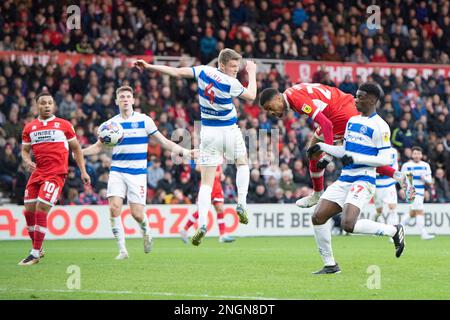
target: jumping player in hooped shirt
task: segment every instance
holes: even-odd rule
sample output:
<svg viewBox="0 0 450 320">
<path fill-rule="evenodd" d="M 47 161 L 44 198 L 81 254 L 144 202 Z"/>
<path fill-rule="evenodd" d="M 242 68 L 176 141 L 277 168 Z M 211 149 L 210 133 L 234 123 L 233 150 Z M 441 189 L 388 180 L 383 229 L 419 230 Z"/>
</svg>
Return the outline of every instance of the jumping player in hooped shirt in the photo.
<svg viewBox="0 0 450 320">
<path fill-rule="evenodd" d="M 247 203 L 246 199 L 249 185 L 250 174 L 245 143 L 241 132 L 237 124 L 237 111 L 232 101 L 235 96 L 252 102 L 256 97 L 256 64 L 252 61 L 246 61 L 246 68 L 249 81 L 246 89 L 236 78 L 240 67 L 241 55 L 232 49 L 226 48 L 219 53 L 218 60 L 218 68 L 202 65 L 189 68 L 185 67 L 177 68 L 159 65 L 153 65 L 141 60 L 137 60 L 134 65 L 139 68 L 163 73 L 174 77 L 193 78 L 197 79 L 201 116 L 200 151 L 199 164 L 201 168 L 201 184 L 198 197 L 199 227 L 192 239 L 192 244 L 198 246 L 207 233 L 206 224 L 207 216 L 211 203 L 211 194 L 217 165 L 222 164 L 224 157 L 236 164 L 237 171 L 236 176 L 236 184 L 238 192 L 238 203 L 236 210 L 240 223 L 248 224 Z"/>
<path fill-rule="evenodd" d="M 58 118 L 54 115 L 55 106 L 53 97 L 48 92 L 42 92 L 36 98 L 39 114 L 38 118 L 25 125 L 22 136 L 22 158 L 26 168 L 32 173 L 26 186 L 24 200 L 27 229 L 32 242 L 33 249 L 29 255 L 18 264 L 23 266 L 37 264 L 43 256 L 42 244 L 47 230 L 47 215 L 58 200 L 64 185 L 68 170 L 69 146 L 72 150 L 75 160 L 81 171 L 81 178 L 86 186 L 90 184 L 90 178 L 86 171 L 84 158 L 74 130 L 71 124 L 66 120 Z M 31 157 L 31 151 L 34 155 L 35 163 Z"/>
<path fill-rule="evenodd" d="M 359 114 L 353 96 L 345 93 L 337 88 L 317 83 L 300 83 L 288 88 L 283 94 L 272 88 L 268 88 L 263 90 L 260 95 L 260 105 L 272 115 L 281 118 L 287 109 L 291 109 L 299 113 L 307 116 L 320 126 L 315 132 L 313 137 L 309 143 L 308 149 L 313 150 L 311 147 L 322 141 L 332 146 L 335 143 L 339 144 L 342 140 L 347 123 L 351 117 Z M 312 179 L 314 192 L 310 196 L 297 200 L 296 205 L 302 208 L 308 208 L 316 205 L 324 189 L 324 169 L 333 158 L 329 155 L 319 152 L 308 152 L 310 173 Z M 403 173 L 388 166 L 376 168 L 378 173 L 391 177 L 398 181 L 406 191 L 406 196 L 409 202 L 414 200 L 415 191 L 411 173 Z"/>
</svg>

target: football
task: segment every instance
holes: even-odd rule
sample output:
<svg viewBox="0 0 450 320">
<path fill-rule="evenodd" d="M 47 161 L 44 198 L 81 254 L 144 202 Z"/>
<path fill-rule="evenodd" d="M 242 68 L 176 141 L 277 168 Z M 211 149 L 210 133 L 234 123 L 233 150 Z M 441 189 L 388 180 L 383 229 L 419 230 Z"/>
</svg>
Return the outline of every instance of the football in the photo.
<svg viewBox="0 0 450 320">
<path fill-rule="evenodd" d="M 124 131 L 122 127 L 119 123 L 113 121 L 109 121 L 100 125 L 100 126 L 97 133 L 98 133 L 98 139 L 105 145 L 111 147 L 113 147 L 120 143 L 123 139 L 124 135 Z"/>
</svg>

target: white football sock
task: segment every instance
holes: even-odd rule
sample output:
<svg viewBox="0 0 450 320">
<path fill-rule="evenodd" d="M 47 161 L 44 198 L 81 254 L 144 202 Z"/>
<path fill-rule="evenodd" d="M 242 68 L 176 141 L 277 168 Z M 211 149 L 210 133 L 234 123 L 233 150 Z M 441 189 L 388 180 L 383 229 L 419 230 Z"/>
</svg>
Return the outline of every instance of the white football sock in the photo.
<svg viewBox="0 0 450 320">
<path fill-rule="evenodd" d="M 139 225 L 144 236 L 148 234 L 149 234 L 150 230 L 149 229 L 148 223 L 148 219 L 145 213 L 143 215 L 144 217 L 142 221 L 141 222 L 137 221 Z"/>
<path fill-rule="evenodd" d="M 395 209 L 388 209 L 388 215 L 387 224 L 393 225 L 397 225 L 399 223 L 398 220 L 397 210 Z"/>
<path fill-rule="evenodd" d="M 120 215 L 119 217 L 111 217 L 110 222 L 111 220 L 111 226 L 113 234 L 116 239 L 118 246 L 120 252 L 127 252 L 125 245 L 125 236 L 121 219 Z"/>
<path fill-rule="evenodd" d="M 427 231 L 425 230 L 425 226 L 424 215 L 416 215 L 416 223 L 419 230 L 422 236 L 423 235 L 428 235 Z"/>
<path fill-rule="evenodd" d="M 391 225 L 383 224 L 385 223 L 380 223 L 367 219 L 359 219 L 355 224 L 353 231 L 353 233 L 367 234 L 380 235 L 386 235 L 392 237 L 394 236 L 397 231 L 397 228 Z"/>
<path fill-rule="evenodd" d="M 331 244 L 331 233 L 330 226 L 326 223 L 322 225 L 313 225 L 315 238 L 319 251 L 325 266 L 332 266 L 336 265 L 333 255 Z"/>
<path fill-rule="evenodd" d="M 40 256 L 40 250 L 38 249 L 32 249 L 31 252 L 31 256 L 32 254 L 35 258 L 39 258 Z"/>
<path fill-rule="evenodd" d="M 411 214 L 405 214 L 401 221 L 401 224 L 405 226 L 408 225 L 408 223 L 414 218 L 409 215 Z"/>
<path fill-rule="evenodd" d="M 210 208 L 211 204 L 211 196 L 212 188 L 206 184 L 202 184 L 199 191 L 198 196 L 198 214 L 199 212 L 198 224 L 199 228 L 207 225 L 207 220 L 208 212 Z"/>
<path fill-rule="evenodd" d="M 247 205 L 247 195 L 249 186 L 250 174 L 249 166 L 247 165 L 239 165 L 241 166 L 237 166 L 236 183 L 238 194 L 238 204 L 241 204 L 245 209 Z"/>
</svg>

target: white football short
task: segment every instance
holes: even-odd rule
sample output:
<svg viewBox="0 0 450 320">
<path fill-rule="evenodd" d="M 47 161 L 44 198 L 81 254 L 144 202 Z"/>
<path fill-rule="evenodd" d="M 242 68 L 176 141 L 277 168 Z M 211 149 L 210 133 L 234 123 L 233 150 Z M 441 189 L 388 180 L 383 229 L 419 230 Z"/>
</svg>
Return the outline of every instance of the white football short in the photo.
<svg viewBox="0 0 450 320">
<path fill-rule="evenodd" d="M 376 209 L 381 208 L 382 208 L 384 204 L 397 204 L 397 192 L 395 184 L 393 185 L 388 187 L 382 188 L 376 188 L 374 200 Z"/>
<path fill-rule="evenodd" d="M 238 159 L 245 158 L 247 154 L 244 140 L 241 131 L 237 125 L 233 125 L 231 126 L 216 127 L 210 126 L 202 126 L 200 134 L 200 149 L 199 164 L 203 166 L 216 166 L 223 163 L 224 156 L 229 163 L 234 163 Z"/>
<path fill-rule="evenodd" d="M 147 182 L 147 174 L 132 175 L 115 171 L 110 171 L 107 189 L 107 197 L 116 196 L 123 198 L 127 197 L 128 203 L 146 204 Z"/>
<path fill-rule="evenodd" d="M 345 182 L 338 180 L 328 187 L 322 195 L 320 199 L 325 199 L 337 203 L 342 209 L 345 203 L 353 204 L 361 210 L 368 204 L 374 195 L 375 186 L 369 182 L 363 181 L 357 181 L 353 183 Z"/>
<path fill-rule="evenodd" d="M 424 210 L 424 197 L 416 194 L 414 202 L 410 205 L 410 209 L 413 210 Z"/>
</svg>

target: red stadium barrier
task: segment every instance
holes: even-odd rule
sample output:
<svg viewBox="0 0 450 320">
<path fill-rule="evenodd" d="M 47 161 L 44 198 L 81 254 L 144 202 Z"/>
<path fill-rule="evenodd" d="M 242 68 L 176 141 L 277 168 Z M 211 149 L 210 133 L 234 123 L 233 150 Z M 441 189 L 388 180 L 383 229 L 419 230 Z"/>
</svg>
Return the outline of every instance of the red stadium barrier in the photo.
<svg viewBox="0 0 450 320">
<path fill-rule="evenodd" d="M 328 73 L 329 72 L 331 80 L 339 83 L 343 81 L 346 75 L 352 76 L 353 81 L 359 74 L 365 82 L 368 76 L 377 68 L 379 68 L 379 75 L 382 76 L 390 75 L 392 72 L 396 75 L 401 75 L 404 70 L 407 70 L 408 77 L 414 78 L 417 74 L 424 78 L 428 78 L 432 74 L 434 70 L 438 70 L 439 74 L 445 77 L 450 77 L 450 65 L 436 65 L 391 63 L 372 63 L 364 64 L 348 63 L 321 61 L 322 62 L 302 61 L 285 61 L 285 74 L 288 75 L 293 82 L 311 82 L 314 74 L 320 70 L 323 65 Z"/>
<path fill-rule="evenodd" d="M 313 229 L 311 223 L 312 209 L 299 209 L 296 205 L 280 204 L 255 204 L 249 206 L 249 225 L 240 225 L 233 205 L 226 205 L 224 213 L 225 228 L 226 232 L 236 236 L 288 236 L 313 235 Z M 45 239 L 83 239 L 112 238 L 108 206 L 98 205 L 100 206 L 57 206 L 50 213 L 48 217 L 48 233 Z M 179 232 L 190 215 L 198 209 L 195 205 L 151 205 L 146 210 L 152 234 L 156 237 L 179 237 Z M 0 240 L 12 240 L 29 239 L 23 214 L 23 206 L 9 205 L 0 210 Z M 425 204 L 425 225 L 430 233 L 443 234 L 450 234 L 450 214 L 448 210 L 448 204 Z M 132 238 L 141 237 L 139 227 L 131 216 L 128 208 L 122 211 L 122 219 L 126 236 Z M 218 236 L 217 218 L 213 208 L 208 215 L 208 236 Z M 361 218 L 373 218 L 376 209 L 370 204 L 361 214 Z M 400 204 L 398 210 L 399 214 L 406 214 L 410 207 L 405 204 Z M 407 234 L 420 234 L 414 224 L 407 227 Z M 189 232 L 194 233 L 195 228 L 191 228 Z"/>
</svg>

